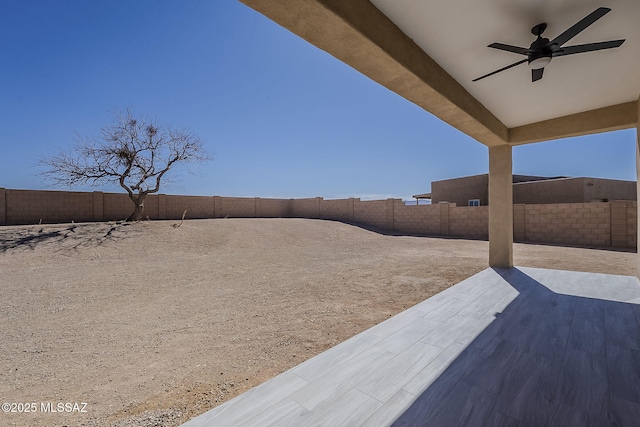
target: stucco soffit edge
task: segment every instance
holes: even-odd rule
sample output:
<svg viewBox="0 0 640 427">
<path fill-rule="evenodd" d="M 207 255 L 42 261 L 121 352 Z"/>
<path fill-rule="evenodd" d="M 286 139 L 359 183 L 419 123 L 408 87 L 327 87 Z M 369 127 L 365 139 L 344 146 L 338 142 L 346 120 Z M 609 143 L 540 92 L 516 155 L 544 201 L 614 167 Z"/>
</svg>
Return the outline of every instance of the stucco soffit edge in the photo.
<svg viewBox="0 0 640 427">
<path fill-rule="evenodd" d="M 509 145 L 519 145 L 549 140 L 631 128 L 635 127 L 638 120 L 638 102 L 633 101 L 619 104 L 534 123 L 509 129 Z"/>
<path fill-rule="evenodd" d="M 392 91 L 412 102 L 449 124 L 487 146 L 506 145 L 509 134 L 509 129 L 478 101 L 368 0 L 238 0 Z"/>
</svg>

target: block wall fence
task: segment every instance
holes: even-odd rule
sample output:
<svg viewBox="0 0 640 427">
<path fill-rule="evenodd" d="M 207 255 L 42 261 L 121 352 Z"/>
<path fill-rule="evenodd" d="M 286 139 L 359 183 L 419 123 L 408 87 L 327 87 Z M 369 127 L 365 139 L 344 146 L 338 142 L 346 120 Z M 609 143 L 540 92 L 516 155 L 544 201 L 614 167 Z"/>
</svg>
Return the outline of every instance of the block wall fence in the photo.
<svg viewBox="0 0 640 427">
<path fill-rule="evenodd" d="M 327 200 L 320 197 L 299 199 L 242 198 L 214 196 L 187 196 L 158 194 L 148 196 L 145 202 L 144 216 L 152 220 L 179 220 L 185 210 L 187 219 L 210 218 L 309 218 L 335 220 L 364 226 L 390 233 L 484 239 L 488 239 L 488 206 L 477 207 L 457 206 L 451 202 L 428 205 L 407 205 L 400 199 L 365 201 L 356 198 Z M 637 240 L 637 201 L 613 201 L 609 202 L 532 205 L 514 205 L 514 241 L 579 246 L 622 248 L 635 248 Z M 132 212 L 132 204 L 127 195 L 116 193 L 0 189 L 0 225 L 11 225 L 122 220 Z"/>
</svg>

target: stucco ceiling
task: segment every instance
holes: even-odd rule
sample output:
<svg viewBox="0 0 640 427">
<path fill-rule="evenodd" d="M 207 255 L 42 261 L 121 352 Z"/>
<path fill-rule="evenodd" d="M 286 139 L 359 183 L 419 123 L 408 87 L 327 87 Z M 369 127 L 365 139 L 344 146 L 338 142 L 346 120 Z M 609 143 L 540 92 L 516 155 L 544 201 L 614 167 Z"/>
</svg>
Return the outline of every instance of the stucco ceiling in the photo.
<svg viewBox="0 0 640 427">
<path fill-rule="evenodd" d="M 436 1 L 414 0 L 370 0 L 379 9 L 472 95 L 509 128 L 636 100 L 640 94 L 640 0 L 458 0 Z M 611 8 L 610 12 L 567 43 L 564 46 L 620 39 L 627 39 L 620 48 L 554 58 L 545 69 L 543 79 L 531 83 L 531 72 L 526 63 L 476 82 L 473 79 L 523 59 L 520 55 L 489 48 L 488 43 L 497 42 L 527 47 L 536 39 L 529 31 L 534 25 L 544 22 L 549 24 L 543 36 L 551 40 L 600 6 Z"/>
<path fill-rule="evenodd" d="M 640 0 L 307 0 L 240 0 L 291 31 L 487 146 L 514 145 L 638 126 L 640 100 Z M 557 57 L 545 68 L 544 77 L 536 82 L 531 82 L 531 72 L 526 63 L 479 81 L 474 79 L 523 59 L 521 55 L 486 47 L 495 42 L 527 48 L 535 39 L 530 29 L 541 22 L 549 25 L 543 35 L 552 40 L 599 7 L 608 7 L 612 10 L 566 43 L 562 47 L 622 39 L 626 41 L 619 48 Z"/>
</svg>

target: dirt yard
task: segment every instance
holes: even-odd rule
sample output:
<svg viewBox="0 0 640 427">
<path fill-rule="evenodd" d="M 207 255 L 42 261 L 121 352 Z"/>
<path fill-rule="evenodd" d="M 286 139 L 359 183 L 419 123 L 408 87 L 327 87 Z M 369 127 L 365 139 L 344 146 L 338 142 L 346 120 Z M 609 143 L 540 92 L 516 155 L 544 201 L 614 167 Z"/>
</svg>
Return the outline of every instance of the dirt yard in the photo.
<svg viewBox="0 0 640 427">
<path fill-rule="evenodd" d="M 29 426 L 178 425 L 487 267 L 488 242 L 384 235 L 337 222 L 299 219 L 218 219 L 185 221 L 180 228 L 174 220 L 130 224 L 103 223 L 0 227 L 0 399 L 20 412 L 0 412 L 0 426 Z M 634 253 L 529 245 L 515 245 L 516 265 L 635 275 Z"/>
</svg>

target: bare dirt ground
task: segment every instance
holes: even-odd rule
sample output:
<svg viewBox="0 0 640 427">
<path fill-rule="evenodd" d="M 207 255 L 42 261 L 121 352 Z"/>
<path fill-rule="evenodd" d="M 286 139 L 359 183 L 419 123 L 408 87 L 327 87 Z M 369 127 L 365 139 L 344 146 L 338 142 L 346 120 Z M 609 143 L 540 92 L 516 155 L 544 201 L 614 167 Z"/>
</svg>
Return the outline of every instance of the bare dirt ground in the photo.
<svg viewBox="0 0 640 427">
<path fill-rule="evenodd" d="M 337 222 L 297 219 L 219 219 L 186 221 L 181 227 L 172 227 L 173 221 L 0 227 L 0 398 L 3 403 L 36 403 L 36 412 L 0 412 L 0 426 L 177 425 L 235 396 L 487 267 L 488 242 L 384 235 Z M 630 275 L 635 274 L 634 253 L 516 244 L 514 258 L 517 265 Z M 48 407 L 58 410 L 57 403 L 80 403 L 70 412 L 42 413 Z"/>
</svg>

